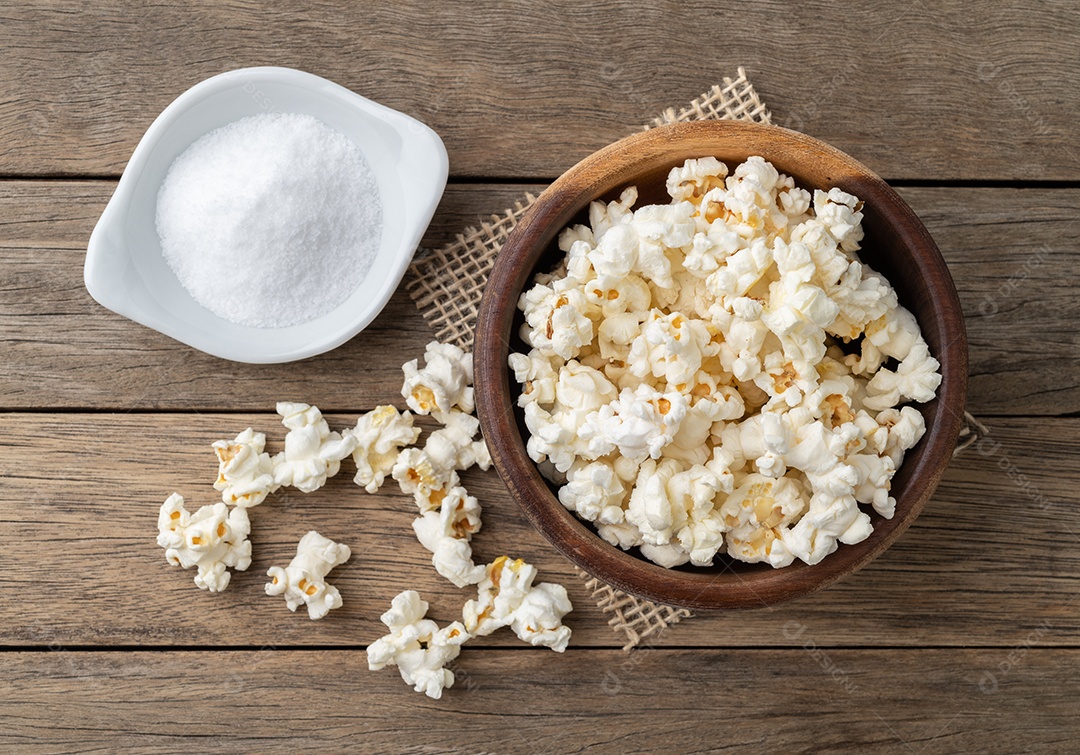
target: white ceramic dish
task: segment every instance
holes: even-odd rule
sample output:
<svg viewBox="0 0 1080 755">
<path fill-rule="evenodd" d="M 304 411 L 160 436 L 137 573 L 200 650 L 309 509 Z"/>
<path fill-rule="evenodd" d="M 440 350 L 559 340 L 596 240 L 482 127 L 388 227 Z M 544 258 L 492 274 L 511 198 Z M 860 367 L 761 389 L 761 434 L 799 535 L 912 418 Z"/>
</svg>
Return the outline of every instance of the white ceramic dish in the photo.
<svg viewBox="0 0 1080 755">
<path fill-rule="evenodd" d="M 443 193 L 448 175 L 448 158 L 441 140 L 435 132 L 415 119 L 367 99 L 318 76 L 287 68 L 255 67 L 219 74 L 185 91 L 160 114 L 141 139 L 90 239 L 84 271 L 85 284 L 92 297 L 108 309 L 214 356 L 247 363 L 277 363 L 298 360 L 331 350 L 358 334 L 377 316 L 398 286 Z M 266 329 L 243 326 L 224 320 L 198 304 L 184 289 L 163 258 L 155 224 L 157 193 L 173 160 L 205 133 L 241 118 L 267 112 L 303 113 L 314 116 L 357 143 L 376 176 L 383 207 L 383 228 L 379 249 L 367 276 L 358 289 L 337 308 L 311 322 L 284 328 Z"/>
</svg>

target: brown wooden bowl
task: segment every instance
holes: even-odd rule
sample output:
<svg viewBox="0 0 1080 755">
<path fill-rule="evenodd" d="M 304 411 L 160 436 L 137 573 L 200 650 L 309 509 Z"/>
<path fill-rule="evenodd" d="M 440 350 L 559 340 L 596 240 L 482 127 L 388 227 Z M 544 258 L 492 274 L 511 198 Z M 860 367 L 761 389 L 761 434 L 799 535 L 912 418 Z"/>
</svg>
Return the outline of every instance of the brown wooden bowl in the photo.
<svg viewBox="0 0 1080 755">
<path fill-rule="evenodd" d="M 961 307 L 949 272 L 933 239 L 908 205 L 879 177 L 851 157 L 816 139 L 782 128 L 731 121 L 673 124 L 630 136 L 599 151 L 574 166 L 544 191 L 513 231 L 496 259 L 479 308 L 474 351 L 476 398 L 479 419 L 497 470 L 530 522 L 576 565 L 612 586 L 651 600 L 695 609 L 746 608 L 771 605 L 816 591 L 868 564 L 900 536 L 921 512 L 948 465 L 962 422 L 967 380 L 967 341 Z M 638 205 L 669 201 L 664 188 L 667 171 L 689 158 L 713 155 L 731 167 L 759 154 L 806 189 L 838 187 L 863 199 L 865 239 L 859 256 L 891 281 L 901 301 L 916 316 L 933 355 L 940 360 L 943 378 L 936 400 L 918 406 L 926 418 L 927 433 L 908 455 L 893 480 L 892 493 L 897 500 L 896 515 L 889 521 L 872 512 L 873 534 L 858 545 L 843 545 L 814 567 L 797 562 L 779 570 L 764 564 L 746 564 L 718 556 L 714 566 L 666 569 L 611 545 L 563 505 L 525 451 L 523 414 L 516 406 L 517 386 L 510 383 L 508 352 L 529 350 L 516 334 L 523 319 L 515 304 L 536 271 L 550 269 L 560 255 L 555 244 L 558 233 L 569 224 L 583 221 L 591 200 L 615 198 L 624 186 L 635 184 L 641 194 Z"/>
</svg>

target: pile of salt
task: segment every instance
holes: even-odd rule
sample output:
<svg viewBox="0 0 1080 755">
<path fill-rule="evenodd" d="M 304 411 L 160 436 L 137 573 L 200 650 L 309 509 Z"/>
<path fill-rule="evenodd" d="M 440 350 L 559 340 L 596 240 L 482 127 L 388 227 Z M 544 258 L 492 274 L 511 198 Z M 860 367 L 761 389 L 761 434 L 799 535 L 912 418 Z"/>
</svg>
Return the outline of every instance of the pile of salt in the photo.
<svg viewBox="0 0 1080 755">
<path fill-rule="evenodd" d="M 382 209 L 375 177 L 357 145 L 340 133 L 311 116 L 296 114 L 264 114 L 238 120 L 201 137 L 174 161 L 158 194 L 156 223 L 165 260 L 194 299 L 218 316 L 242 325 L 271 328 L 310 322 L 341 304 L 363 282 L 379 246 L 382 227 Z"/>
</svg>

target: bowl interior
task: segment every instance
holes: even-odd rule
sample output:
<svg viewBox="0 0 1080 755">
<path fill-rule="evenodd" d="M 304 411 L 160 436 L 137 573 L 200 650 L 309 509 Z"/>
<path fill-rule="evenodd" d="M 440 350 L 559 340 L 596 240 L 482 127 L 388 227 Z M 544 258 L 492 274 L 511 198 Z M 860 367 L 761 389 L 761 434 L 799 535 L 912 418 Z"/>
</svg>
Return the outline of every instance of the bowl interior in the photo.
<svg viewBox="0 0 1080 755">
<path fill-rule="evenodd" d="M 621 589 L 659 601 L 697 608 L 765 606 L 815 590 L 862 566 L 887 547 L 919 513 L 943 472 L 959 429 L 966 388 L 966 341 L 958 301 L 939 251 L 910 209 L 881 179 L 849 157 L 813 139 L 780 129 L 728 122 L 682 124 L 631 137 L 596 154 L 572 169 L 543 194 L 503 247 L 486 290 L 477 331 L 477 403 L 498 469 L 528 517 L 552 542 L 581 567 Z M 688 158 L 713 155 L 733 168 L 751 155 L 761 155 L 805 189 L 839 187 L 863 199 L 865 239 L 859 257 L 890 280 L 903 304 L 915 314 L 934 355 L 942 362 L 943 381 L 936 400 L 916 406 L 925 416 L 928 430 L 920 444 L 908 454 L 892 485 L 898 513 L 887 521 L 865 506 L 875 525 L 871 538 L 855 546 L 844 546 L 813 568 L 799 562 L 778 571 L 765 564 L 747 564 L 719 556 L 711 568 L 686 566 L 669 570 L 606 543 L 587 525 L 557 502 L 556 487 L 542 478 L 523 448 L 527 431 L 515 401 L 520 390 L 505 367 L 508 350 L 529 351 L 517 334 L 524 318 L 515 306 L 519 294 L 537 272 L 550 270 L 562 256 L 556 245 L 557 233 L 569 224 L 587 221 L 587 204 L 594 199 L 613 200 L 627 184 L 638 185 L 640 204 L 670 202 L 664 186 L 668 171 Z"/>
<path fill-rule="evenodd" d="M 140 142 L 92 238 L 87 261 L 87 284 L 95 298 L 111 309 L 209 353 L 239 361 L 274 362 L 300 358 L 333 348 L 357 333 L 376 315 L 396 288 L 427 225 L 445 185 L 447 171 L 446 152 L 436 134 L 418 121 L 364 98 L 320 77 L 285 68 L 257 68 L 235 71 L 206 80 L 181 96 L 160 115 Z M 173 160 L 204 134 L 241 118 L 267 112 L 310 114 L 349 138 L 359 147 L 375 175 L 383 211 L 382 233 L 375 258 L 362 284 L 337 308 L 310 322 L 278 329 L 253 328 L 229 322 L 199 305 L 184 289 L 163 258 L 155 223 L 157 193 Z"/>
</svg>

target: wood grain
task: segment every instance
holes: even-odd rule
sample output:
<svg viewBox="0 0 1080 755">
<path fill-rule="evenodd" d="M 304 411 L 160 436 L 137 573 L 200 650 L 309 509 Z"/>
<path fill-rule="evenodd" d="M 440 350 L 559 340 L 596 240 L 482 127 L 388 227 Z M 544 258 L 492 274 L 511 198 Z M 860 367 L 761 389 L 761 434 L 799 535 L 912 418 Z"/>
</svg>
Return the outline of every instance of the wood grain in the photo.
<svg viewBox="0 0 1080 755">
<path fill-rule="evenodd" d="M 409 690 L 393 668 L 370 673 L 363 653 L 346 651 L 148 652 L 102 653 L 67 651 L 9 654 L 0 688 L 0 746 L 23 753 L 113 751 L 148 753 L 185 751 L 214 752 L 537 753 L 759 752 L 832 751 L 944 753 L 1068 752 L 1080 733 L 1074 702 L 1080 693 L 1080 651 L 1023 646 L 1006 650 L 823 650 L 816 648 L 765 651 L 657 650 L 627 657 L 616 651 L 573 651 L 556 657 L 547 649 L 471 651 L 467 644 L 455 665 L 459 679 L 437 702 Z"/>
<path fill-rule="evenodd" d="M 574 1 L 519 2 L 351 4 L 319 2 L 285 6 L 265 0 L 169 4 L 108 0 L 85 8 L 43 0 L 4 7 L 0 65 L 0 173 L 8 175 L 117 175 L 152 119 L 179 93 L 207 76 L 242 66 L 266 64 L 306 69 L 427 122 L 444 137 L 454 175 L 553 177 L 596 149 L 628 133 L 667 107 L 681 106 L 743 64 L 779 123 L 806 131 L 850 153 L 884 176 L 896 178 L 1075 179 L 1080 175 L 1080 135 L 1073 122 L 1080 95 L 1069 83 L 1080 78 L 1075 36 L 1080 10 L 1070 1 L 969 4 L 960 0 L 902 6 L 879 0 L 853 8 L 831 3 L 760 2 L 727 12 L 704 0 L 644 4 L 613 0 L 582 6 Z"/>
<path fill-rule="evenodd" d="M 954 752 L 1075 751 L 1080 637 L 1080 418 L 1080 369 L 1078 265 L 1080 190 L 1049 182 L 1080 180 L 1078 6 L 1068 0 L 844 4 L 771 0 L 725 9 L 706 1 L 366 3 L 197 0 L 187 3 L 31 0 L 0 8 L 0 544 L 0 752 L 581 752 L 831 751 Z M 437 703 L 408 690 L 394 671 L 368 672 L 362 648 L 382 632 L 377 618 L 399 589 L 419 588 L 441 622 L 456 618 L 467 595 L 436 575 L 410 531 L 414 505 L 390 486 L 374 497 L 351 484 L 352 464 L 317 495 L 282 494 L 252 512 L 255 561 L 221 596 L 197 591 L 188 572 L 169 567 L 153 541 L 157 506 L 174 489 L 196 504 L 213 502 L 211 441 L 254 423 L 278 448 L 284 431 L 269 410 L 279 398 L 308 400 L 338 411 L 337 426 L 376 403 L 399 401 L 400 363 L 420 352 L 431 331 L 401 293 L 368 331 L 333 353 L 287 366 L 251 367 L 209 358 L 97 307 L 81 284 L 86 242 L 120 172 L 147 126 L 170 100 L 200 79 L 238 66 L 298 66 L 422 119 L 444 136 L 455 177 L 424 242 L 435 246 L 671 106 L 682 105 L 743 64 L 777 122 L 827 140 L 890 179 L 1018 182 L 1024 188 L 900 188 L 950 263 L 965 311 L 971 349 L 969 406 L 990 424 L 990 438 L 955 460 L 922 517 L 871 566 L 824 592 L 775 609 L 698 615 L 627 655 L 567 563 L 525 521 L 492 471 L 464 476 L 486 509 L 475 547 L 482 560 L 512 548 L 571 591 L 574 641 L 565 656 L 525 646 L 504 631 L 470 644 L 457 663 L 458 685 Z M 261 593 L 266 567 L 290 559 L 300 536 L 312 527 L 352 545 L 356 556 L 333 574 L 345 607 L 314 623 Z"/>
<path fill-rule="evenodd" d="M 401 363 L 419 354 L 432 334 L 403 292 L 368 330 L 334 352 L 297 363 L 275 366 L 240 365 L 209 357 L 104 310 L 89 298 L 82 283 L 82 265 L 89 234 L 116 184 L 105 181 L 0 181 L 0 407 L 11 409 L 68 408 L 264 411 L 286 396 L 300 397 L 329 409 L 356 411 L 398 396 Z M 1080 341 L 1073 326 L 1080 314 L 1080 304 L 1073 294 L 1080 276 L 1071 254 L 1080 239 L 1080 190 L 980 188 L 901 188 L 900 193 L 924 220 L 951 267 L 967 318 L 971 351 L 970 409 L 980 414 L 1062 414 L 1080 411 Z M 540 185 L 451 184 L 424 242 L 428 247 L 442 244 L 486 214 L 510 204 L 526 190 L 539 191 Z"/>
<path fill-rule="evenodd" d="M 0 646 L 229 646 L 364 645 L 382 633 L 378 618 L 398 591 L 415 588 L 430 602 L 439 621 L 455 619 L 470 590 L 459 590 L 437 575 L 410 529 L 416 506 L 390 483 L 374 496 L 353 485 L 351 460 L 326 488 L 308 496 L 287 490 L 252 511 L 254 563 L 221 594 L 211 596 L 192 585 L 193 573 L 168 566 L 154 540 L 158 505 L 173 490 L 186 496 L 190 506 L 212 503 L 218 494 L 209 486 L 217 467 L 208 443 L 251 425 L 267 433 L 269 448 L 279 449 L 284 432 L 276 415 L 76 414 L 0 414 L 0 516 L 7 538 L 0 555 Z M 1080 642 L 1080 515 L 1074 493 L 1080 485 L 1080 419 L 992 419 L 990 439 L 956 459 L 927 509 L 904 536 L 868 568 L 821 593 L 772 609 L 702 614 L 661 636 L 655 645 L 754 647 L 799 646 L 811 639 L 818 646 L 1010 646 L 1034 627 L 1048 625 L 1043 644 L 1074 645 Z M 509 550 L 536 564 L 543 579 L 564 583 L 573 600 L 574 647 L 619 645 L 568 563 L 529 526 L 494 473 L 468 472 L 463 480 L 484 507 L 484 529 L 474 540 L 477 559 L 488 560 Z M 353 547 L 354 558 L 331 575 L 344 597 L 344 607 L 318 623 L 288 612 L 282 600 L 262 595 L 266 568 L 292 558 L 297 540 L 311 528 Z M 484 646 L 521 646 L 514 636 L 501 632 L 477 642 Z M 344 427 L 352 417 L 333 416 L 332 426 Z"/>
</svg>

